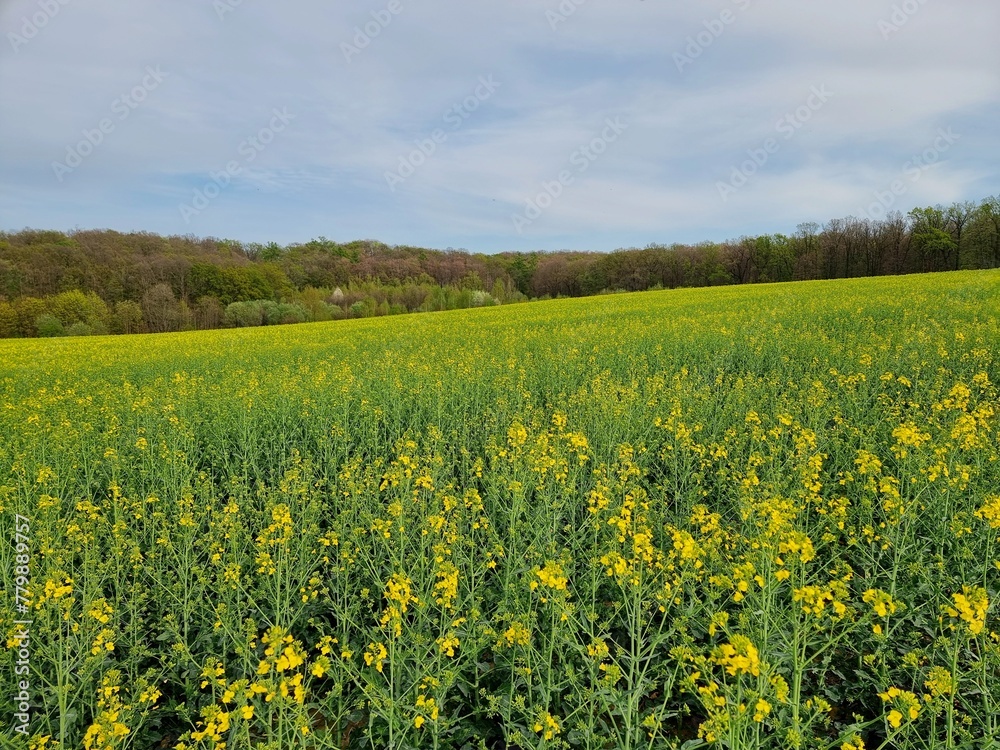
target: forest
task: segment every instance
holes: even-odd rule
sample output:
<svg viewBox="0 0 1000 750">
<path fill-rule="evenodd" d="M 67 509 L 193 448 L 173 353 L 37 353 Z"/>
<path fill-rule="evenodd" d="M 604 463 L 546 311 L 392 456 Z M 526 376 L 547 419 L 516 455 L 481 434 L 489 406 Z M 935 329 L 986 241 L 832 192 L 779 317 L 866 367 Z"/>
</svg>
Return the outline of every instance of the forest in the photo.
<svg viewBox="0 0 1000 750">
<path fill-rule="evenodd" d="M 889 213 L 881 218 L 847 218 L 799 224 L 794 234 L 763 234 L 724 241 L 625 248 L 610 253 L 573 251 L 486 254 L 388 245 L 370 239 L 340 243 L 322 237 L 298 244 L 246 243 L 224 239 L 94 230 L 63 232 L 31 229 L 0 233 L 0 337 L 121 334 L 267 325 L 475 307 L 565 296 L 581 296 L 624 291 L 888 275 L 1000 267 L 1000 197 Z"/>
</svg>

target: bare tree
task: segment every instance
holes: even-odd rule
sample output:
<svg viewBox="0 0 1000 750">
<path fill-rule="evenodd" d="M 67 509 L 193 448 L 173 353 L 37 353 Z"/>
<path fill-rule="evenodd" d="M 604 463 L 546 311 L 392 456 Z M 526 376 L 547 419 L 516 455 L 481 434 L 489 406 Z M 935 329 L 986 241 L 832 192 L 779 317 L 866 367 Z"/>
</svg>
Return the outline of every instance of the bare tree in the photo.
<svg viewBox="0 0 1000 750">
<path fill-rule="evenodd" d="M 962 244 L 963 233 L 967 225 L 974 219 L 981 206 L 971 201 L 953 203 L 946 211 L 946 217 L 947 227 L 954 238 L 957 248 L 955 255 L 955 270 L 959 270 L 961 262 Z"/>
<path fill-rule="evenodd" d="M 141 305 L 144 319 L 150 332 L 165 332 L 175 330 L 178 322 L 178 310 L 177 301 L 169 284 L 165 283 L 159 283 L 150 288 L 142 297 Z"/>
</svg>

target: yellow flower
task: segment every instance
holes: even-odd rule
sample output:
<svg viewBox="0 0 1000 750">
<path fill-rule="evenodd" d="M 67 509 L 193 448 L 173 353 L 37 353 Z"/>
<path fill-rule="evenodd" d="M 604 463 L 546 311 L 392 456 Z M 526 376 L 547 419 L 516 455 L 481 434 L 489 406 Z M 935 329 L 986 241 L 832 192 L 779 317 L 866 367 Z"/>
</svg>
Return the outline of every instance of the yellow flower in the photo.
<svg viewBox="0 0 1000 750">
<path fill-rule="evenodd" d="M 377 671 L 381 673 L 383 670 L 383 664 L 388 655 L 385 645 L 380 642 L 378 643 L 370 643 L 368 648 L 364 654 L 364 658 L 366 665 L 371 666 L 374 664 Z"/>
<path fill-rule="evenodd" d="M 542 735 L 546 741 L 551 740 L 560 733 L 561 728 L 557 720 L 548 712 L 544 712 L 539 717 L 533 726 L 533 731 Z"/>
<path fill-rule="evenodd" d="M 568 581 L 561 566 L 557 562 L 548 561 L 543 568 L 536 567 L 534 571 L 539 580 L 538 582 L 532 581 L 531 586 L 532 590 L 538 587 L 538 583 L 554 590 L 566 590 Z"/>
<path fill-rule="evenodd" d="M 955 686 L 952 674 L 950 671 L 940 666 L 936 666 L 931 669 L 928 674 L 928 679 L 924 682 L 924 686 L 929 690 L 932 698 L 953 694 L 955 690 Z"/>
<path fill-rule="evenodd" d="M 439 639 L 437 641 L 441 652 L 450 657 L 455 656 L 455 648 L 459 646 L 460 641 L 455 635 L 450 635 Z"/>
<path fill-rule="evenodd" d="M 902 690 L 893 686 L 879 696 L 883 701 L 892 705 L 892 709 L 887 716 L 888 723 L 894 728 L 898 729 L 904 719 L 908 717 L 910 721 L 916 720 L 920 710 L 920 703 L 915 694 L 909 691 Z"/>
<path fill-rule="evenodd" d="M 110 621 L 110 617 L 113 613 L 113 609 L 103 598 L 93 601 L 88 611 L 88 615 L 104 625 Z"/>
<path fill-rule="evenodd" d="M 113 640 L 114 632 L 108 629 L 102 629 L 93 643 L 91 650 L 91 655 L 96 655 L 102 653 L 102 651 L 112 652 L 115 648 L 115 644 Z"/>
<path fill-rule="evenodd" d="M 807 563 L 815 557 L 815 552 L 813 544 L 810 538 L 802 532 L 798 531 L 793 531 L 788 534 L 785 540 L 779 544 L 779 553 L 783 555 L 789 554 L 793 554 L 797 555 L 802 563 Z"/>
<path fill-rule="evenodd" d="M 917 448 L 931 439 L 930 434 L 919 430 L 913 423 L 906 423 L 893 430 L 892 435 L 896 440 L 898 444 L 892 446 L 891 450 L 898 458 L 906 458 L 909 452 L 907 448 Z"/>
<path fill-rule="evenodd" d="M 275 666 L 276 671 L 281 672 L 293 670 L 304 663 L 304 654 L 292 644 L 283 649 L 281 656 L 277 660 Z"/>
<path fill-rule="evenodd" d="M 976 516 L 987 523 L 991 528 L 1000 529 L 1000 495 L 988 496 L 983 506 L 976 511 Z"/>
<path fill-rule="evenodd" d="M 729 616 L 728 612 L 719 612 L 712 615 L 708 630 L 710 636 L 714 636 L 719 628 L 724 628 L 727 624 Z"/>
<path fill-rule="evenodd" d="M 389 604 L 384 611 L 380 620 L 381 625 L 388 626 L 396 637 L 400 637 L 402 626 L 402 615 L 407 612 L 410 603 L 419 603 L 418 598 L 412 594 L 412 581 L 401 572 L 393 575 L 387 583 L 384 595 Z"/>
<path fill-rule="evenodd" d="M 497 646 L 509 646 L 519 645 L 526 646 L 530 643 L 531 637 L 531 633 L 523 624 L 515 622 L 505 631 L 501 640 Z"/>
<path fill-rule="evenodd" d="M 437 593 L 435 600 L 437 603 L 448 609 L 453 608 L 453 603 L 458 594 L 459 572 L 457 567 L 452 562 L 444 562 L 436 574 L 439 580 L 435 584 L 434 588 Z"/>
<path fill-rule="evenodd" d="M 760 670 L 759 652 L 748 637 L 740 635 L 733 635 L 729 642 L 716 648 L 713 654 L 716 663 L 725 668 L 728 674 L 735 675 L 743 673 L 759 676 Z"/>
<path fill-rule="evenodd" d="M 763 722 L 764 718 L 769 714 L 772 708 L 771 704 L 762 698 L 759 698 L 755 706 L 754 720 L 757 722 Z"/>
<path fill-rule="evenodd" d="M 888 593 L 877 589 L 867 589 L 862 596 L 863 601 L 872 605 L 874 612 L 880 617 L 885 618 L 897 611 L 897 604 Z"/>
<path fill-rule="evenodd" d="M 775 692 L 775 696 L 779 702 L 785 703 L 787 701 L 789 693 L 789 687 L 786 680 L 780 675 L 774 675 L 769 681 Z"/>
<path fill-rule="evenodd" d="M 329 669 L 330 663 L 328 657 L 320 655 L 313 664 L 310 670 L 312 675 L 315 677 L 322 677 Z"/>
<path fill-rule="evenodd" d="M 984 630 L 989 602 L 986 590 L 980 587 L 963 586 L 963 593 L 954 593 L 952 597 L 955 607 L 944 606 L 944 611 L 953 618 L 958 618 L 966 623 L 969 631 L 973 635 L 979 635 Z"/>
</svg>

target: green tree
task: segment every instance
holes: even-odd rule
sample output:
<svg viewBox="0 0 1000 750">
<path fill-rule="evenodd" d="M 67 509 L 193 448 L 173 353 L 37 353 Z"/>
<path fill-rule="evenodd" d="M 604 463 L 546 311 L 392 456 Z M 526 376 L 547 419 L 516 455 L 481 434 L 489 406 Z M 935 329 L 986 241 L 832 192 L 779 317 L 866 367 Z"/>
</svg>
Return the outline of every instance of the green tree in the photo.
<svg viewBox="0 0 1000 750">
<path fill-rule="evenodd" d="M 0 338 L 7 338 L 17 336 L 18 332 L 18 323 L 16 310 L 13 305 L 6 301 L 0 300 Z"/>
<path fill-rule="evenodd" d="M 111 317 L 110 327 L 112 332 L 118 334 L 132 334 L 141 332 L 143 328 L 143 321 L 142 308 L 138 303 L 128 300 L 123 300 L 115 304 Z"/>
<path fill-rule="evenodd" d="M 507 291 L 501 278 L 496 278 L 492 287 L 491 295 L 498 304 L 502 304 L 507 298 Z"/>
<path fill-rule="evenodd" d="M 939 206 L 913 209 L 909 214 L 912 224 L 912 240 L 917 250 L 925 260 L 928 270 L 946 270 L 952 268 L 954 264 L 952 257 L 958 254 L 958 244 L 953 237 L 946 229 L 947 218 L 944 210 Z"/>
<path fill-rule="evenodd" d="M 1000 195 L 983 200 L 974 219 L 974 225 L 972 229 L 977 245 L 976 260 L 978 267 L 988 267 L 993 268 L 1000 267 Z"/>
<path fill-rule="evenodd" d="M 241 301 L 232 303 L 226 307 L 225 316 L 225 324 L 229 327 L 253 327 L 265 325 L 265 309 L 260 301 Z"/>
<path fill-rule="evenodd" d="M 32 337 L 37 335 L 37 331 L 36 322 L 38 317 L 46 313 L 47 309 L 44 300 L 34 297 L 21 297 L 13 302 L 18 321 L 18 328 L 20 336 Z"/>
<path fill-rule="evenodd" d="M 95 335 L 93 328 L 84 322 L 77 322 L 66 328 L 65 334 L 68 336 L 86 336 Z"/>
<path fill-rule="evenodd" d="M 35 321 L 35 329 L 39 337 L 54 337 L 66 335 L 62 322 L 52 314 L 46 313 L 37 317 Z"/>
</svg>

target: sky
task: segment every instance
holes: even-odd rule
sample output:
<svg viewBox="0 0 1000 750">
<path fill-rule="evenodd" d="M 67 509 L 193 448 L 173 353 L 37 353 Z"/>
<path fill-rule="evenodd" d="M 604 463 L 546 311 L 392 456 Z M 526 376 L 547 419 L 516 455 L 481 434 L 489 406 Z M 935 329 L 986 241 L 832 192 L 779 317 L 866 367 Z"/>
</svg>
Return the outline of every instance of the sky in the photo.
<svg viewBox="0 0 1000 750">
<path fill-rule="evenodd" d="M 878 218 L 887 212 L 1000 194 L 1000 4 L 993 0 L 472 0 L 298 0 L 280 3 L 266 0 L 0 0 L 0 229 L 110 229 L 288 244 L 322 236 L 341 242 L 359 239 L 479 252 L 575 249 L 604 251 L 659 243 L 714 241 L 765 232 L 794 233 L 799 223 L 852 216 Z"/>
</svg>

